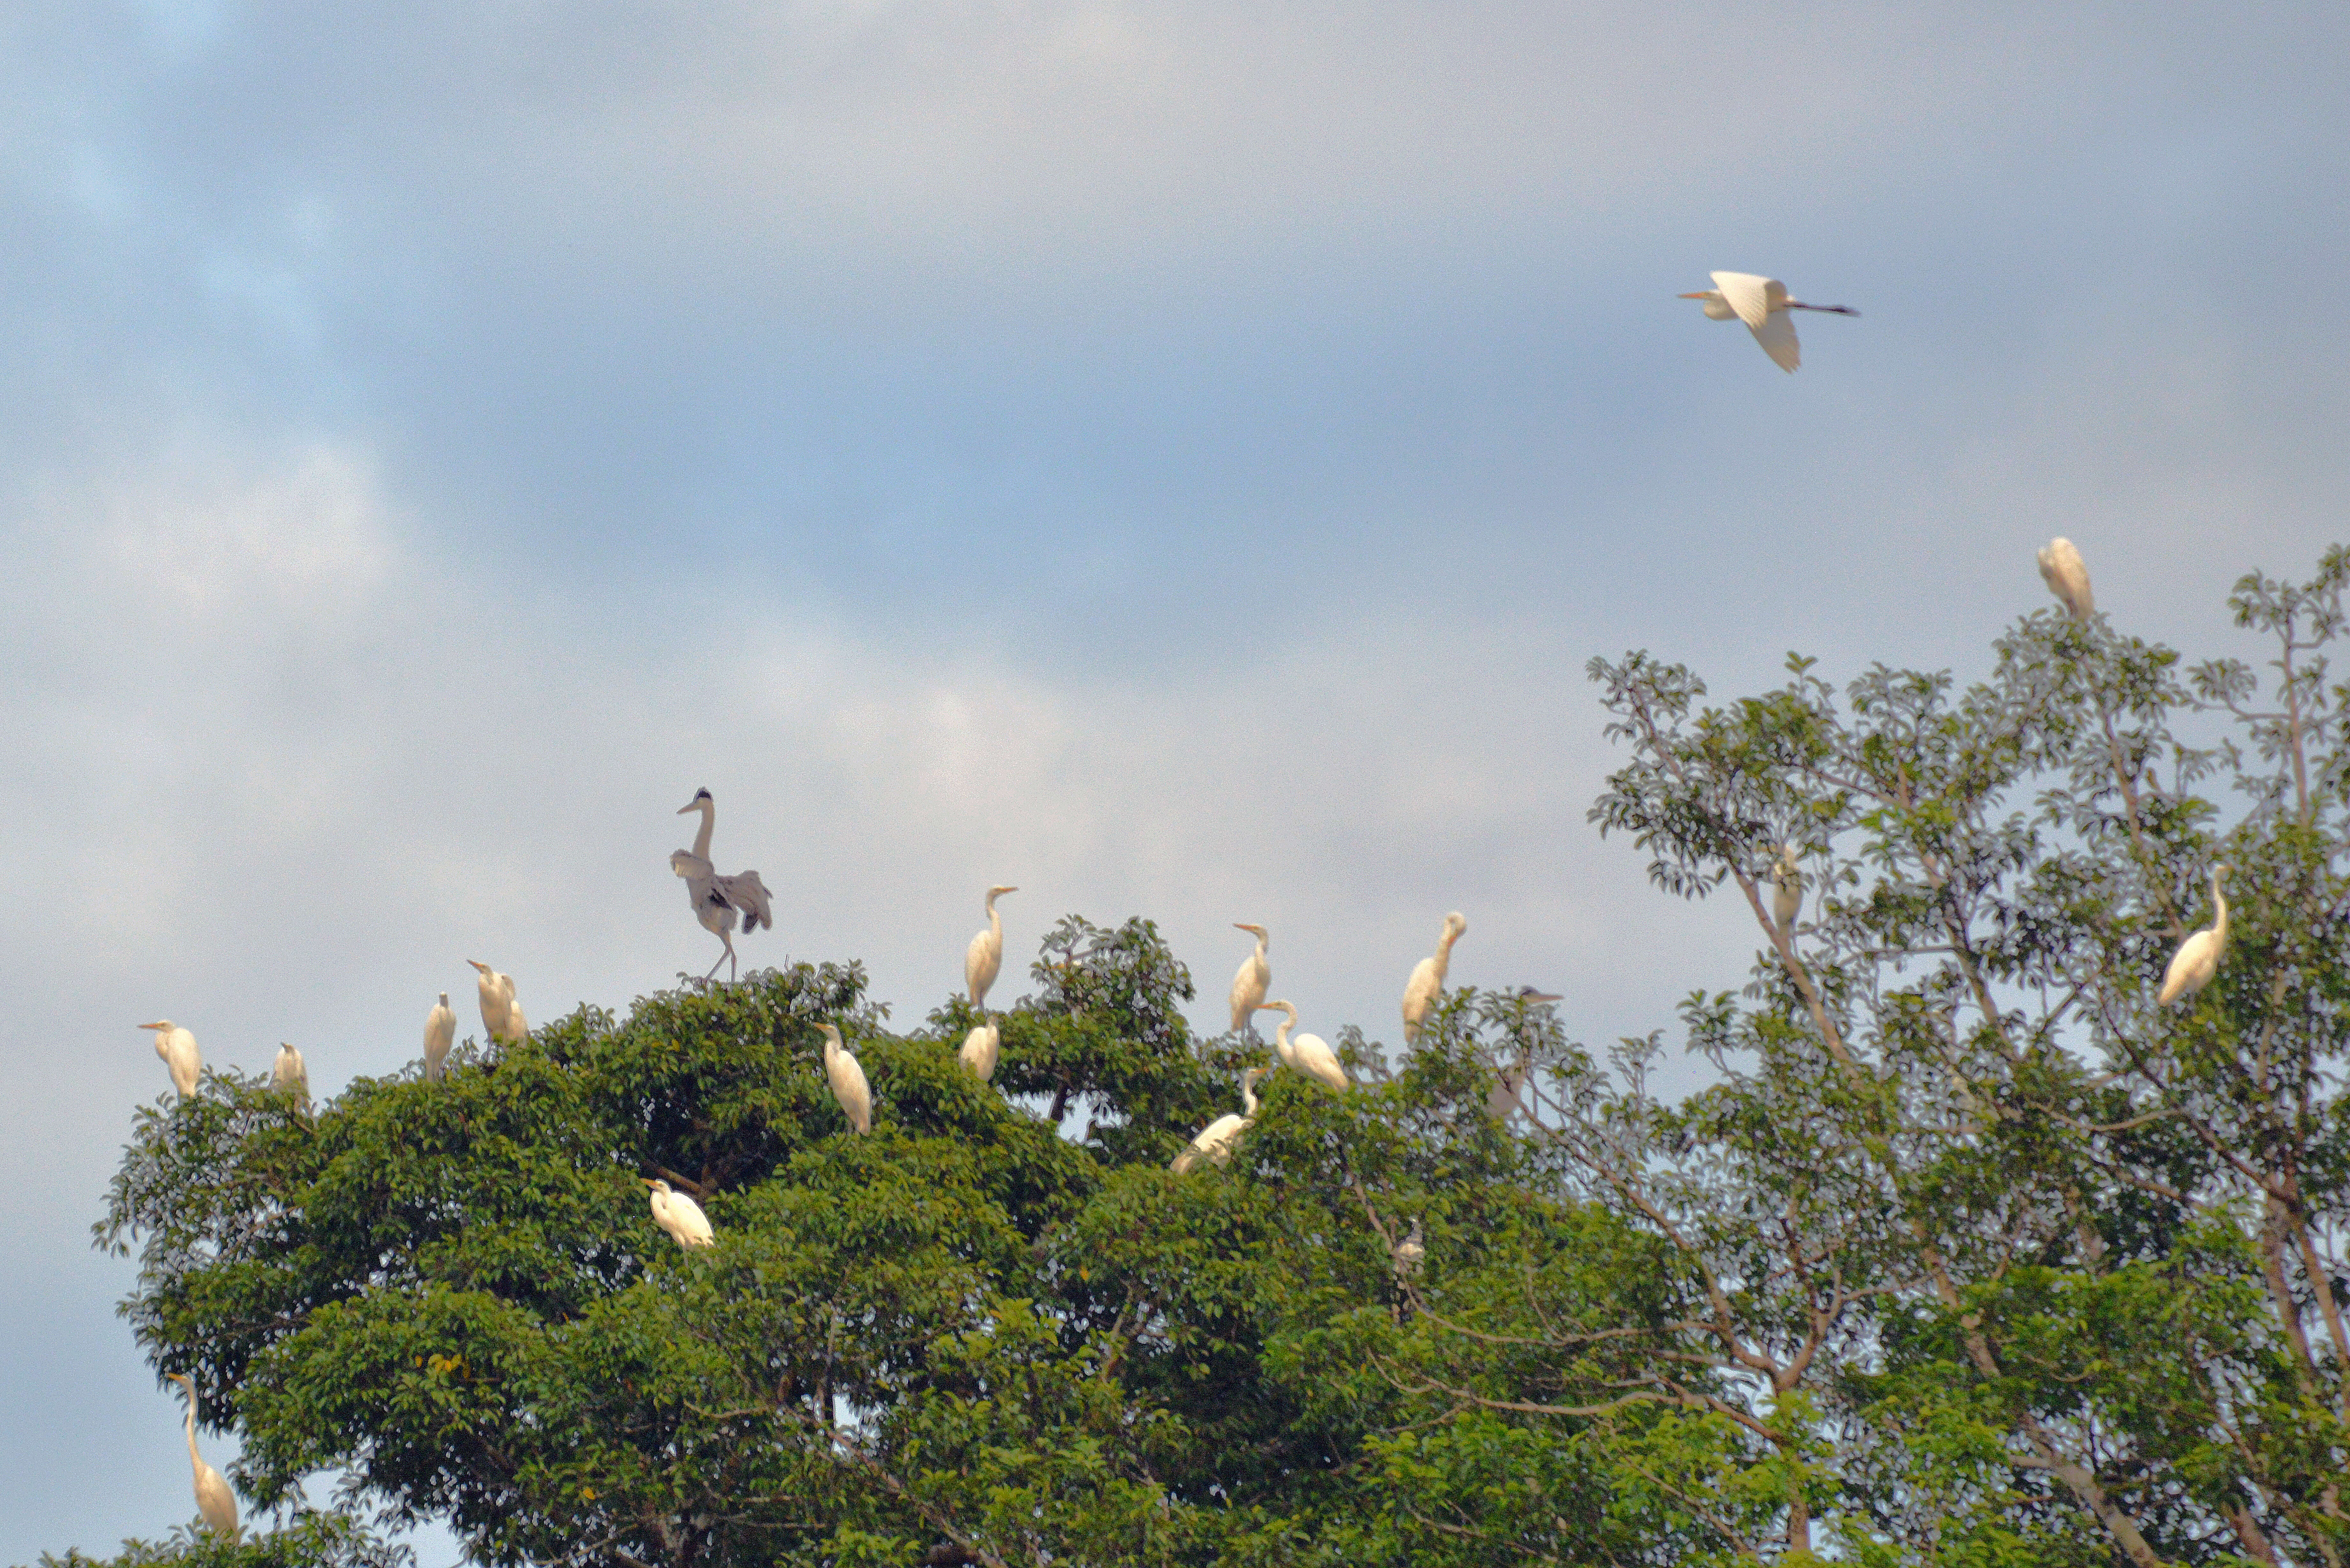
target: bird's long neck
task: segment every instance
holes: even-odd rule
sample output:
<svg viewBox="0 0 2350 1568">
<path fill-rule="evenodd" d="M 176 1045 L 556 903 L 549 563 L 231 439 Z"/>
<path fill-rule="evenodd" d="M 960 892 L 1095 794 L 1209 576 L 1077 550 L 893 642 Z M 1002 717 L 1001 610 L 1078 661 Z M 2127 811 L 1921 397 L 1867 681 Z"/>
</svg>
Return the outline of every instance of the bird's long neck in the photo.
<svg viewBox="0 0 2350 1568">
<path fill-rule="evenodd" d="M 194 1397 L 191 1392 L 189 1408 L 186 1418 L 186 1439 L 192 1463 L 200 1468 L 203 1462 L 196 1444 L 194 1409 Z"/>
<path fill-rule="evenodd" d="M 991 934 L 1000 944 L 1002 935 L 1001 919 L 995 906 L 996 894 L 992 893 L 986 898 L 985 909 Z"/>
<path fill-rule="evenodd" d="M 714 826 L 714 803 L 706 800 L 696 803 L 701 817 L 701 825 L 697 832 L 692 852 L 697 857 L 706 860 L 709 855 Z"/>
<path fill-rule="evenodd" d="M 1259 934 L 1256 938 L 1255 949 L 1253 956 L 1255 963 L 1261 968 L 1269 968 L 1268 956 L 1269 940 L 1266 935 Z"/>
<path fill-rule="evenodd" d="M 1449 925 L 1440 934 L 1434 956 L 1435 971 L 1440 981 L 1448 974 L 1450 953 L 1460 934 Z"/>
<path fill-rule="evenodd" d="M 2221 889 L 2221 880 L 2215 873 L 2211 884 L 2217 913 L 2213 931 L 2219 942 L 2224 945 L 2229 932 L 2229 909 Z"/>
<path fill-rule="evenodd" d="M 1254 1092 L 1253 1079 L 1244 1079 L 1242 1087 L 1244 1115 L 1253 1118 L 1259 1113 L 1259 1101 Z"/>
</svg>

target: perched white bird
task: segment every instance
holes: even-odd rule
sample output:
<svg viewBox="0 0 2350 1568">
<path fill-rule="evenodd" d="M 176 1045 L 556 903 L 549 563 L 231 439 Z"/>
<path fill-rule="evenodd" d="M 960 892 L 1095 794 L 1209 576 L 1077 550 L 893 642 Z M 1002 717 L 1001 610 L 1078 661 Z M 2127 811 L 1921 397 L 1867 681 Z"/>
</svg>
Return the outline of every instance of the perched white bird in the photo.
<svg viewBox="0 0 2350 1568">
<path fill-rule="evenodd" d="M 187 1392 L 189 1406 L 185 1430 L 193 1470 L 193 1490 L 203 1522 L 211 1531 L 236 1543 L 241 1534 L 234 1494 L 221 1472 L 204 1461 L 198 1451 L 195 1436 L 196 1402 L 192 1378 L 186 1374 L 166 1374 L 168 1379 L 180 1383 Z"/>
<path fill-rule="evenodd" d="M 2229 910 L 2220 886 L 2230 867 L 2219 864 L 2211 874 L 2211 891 L 2217 911 L 2214 926 L 2192 933 L 2184 940 L 2168 963 L 2158 999 L 2158 1004 L 2167 1005 L 2178 999 L 2192 996 L 2210 981 L 2221 959 L 2229 930 Z"/>
<path fill-rule="evenodd" d="M 467 963 L 477 970 L 477 988 L 481 1012 L 486 1034 L 491 1038 L 502 1040 L 509 1038 L 512 1016 L 515 1011 L 513 984 L 509 977 L 477 961 L 467 960 Z"/>
<path fill-rule="evenodd" d="M 1754 275 L 1717 271 L 1709 275 L 1716 286 L 1711 290 L 1681 294 L 1679 297 L 1701 300 L 1706 317 L 1719 321 L 1735 317 L 1744 322 L 1766 354 L 1784 370 L 1793 373 L 1800 366 L 1799 344 L 1789 313 L 1798 309 L 1857 317 L 1857 311 L 1846 306 L 1814 306 L 1790 298 L 1782 282 Z"/>
<path fill-rule="evenodd" d="M 700 924 L 721 938 L 724 950 L 704 979 L 713 978 L 719 961 L 728 964 L 731 981 L 737 974 L 735 956 L 731 939 L 739 917 L 745 935 L 764 926 L 772 929 L 770 894 L 755 869 L 727 877 L 716 874 L 709 854 L 714 825 L 714 799 L 704 787 L 677 815 L 699 811 L 702 816 L 692 850 L 673 851 L 670 860 L 674 874 L 687 881 L 691 899 Z"/>
<path fill-rule="evenodd" d="M 959 1060 L 963 1066 L 983 1082 L 990 1081 L 1000 1056 L 1000 1027 L 993 1022 L 983 1022 L 969 1031 L 959 1051 Z"/>
<path fill-rule="evenodd" d="M 703 1210 L 691 1197 L 674 1190 L 666 1180 L 641 1179 L 649 1188 L 649 1200 L 654 1222 L 685 1250 L 713 1246 L 714 1231 Z"/>
<path fill-rule="evenodd" d="M 1773 920 L 1781 932 L 1792 935 L 1794 922 L 1800 912 L 1804 888 L 1794 845 L 1786 844 L 1771 867 L 1770 877 L 1773 886 Z"/>
<path fill-rule="evenodd" d="M 986 894 L 985 906 L 988 927 L 972 937 L 966 952 L 966 982 L 973 1006 L 983 1009 L 985 995 L 1000 972 L 1003 952 L 1003 926 L 995 906 L 998 896 L 1017 891 L 1016 886 L 993 886 Z"/>
<path fill-rule="evenodd" d="M 1220 1164 L 1225 1162 L 1259 1112 L 1259 1102 L 1253 1091 L 1253 1085 L 1267 1069 L 1260 1066 L 1248 1069 L 1243 1076 L 1241 1089 L 1244 1110 L 1243 1114 L 1227 1114 L 1211 1121 L 1172 1162 L 1170 1168 L 1178 1176 L 1189 1171 L 1203 1158 Z"/>
<path fill-rule="evenodd" d="M 1343 1093 L 1351 1083 L 1334 1050 L 1321 1037 L 1307 1033 L 1292 1041 L 1289 1035 L 1297 1020 L 1297 1010 L 1287 1001 L 1276 1000 L 1263 1003 L 1261 1010 L 1284 1012 L 1285 1020 L 1277 1027 L 1274 1050 L 1282 1064 Z"/>
<path fill-rule="evenodd" d="M 1464 917 L 1457 911 L 1446 915 L 1433 956 L 1420 960 L 1410 972 L 1401 1003 L 1402 1021 L 1407 1042 L 1417 1039 L 1428 1013 L 1440 995 L 1448 971 L 1451 950 L 1468 927 Z"/>
<path fill-rule="evenodd" d="M 1240 1033 L 1250 1027 L 1253 1013 L 1263 1005 L 1269 991 L 1270 972 L 1267 952 L 1269 940 L 1264 926 L 1235 922 L 1234 927 L 1256 937 L 1254 951 L 1241 963 L 1230 992 L 1232 1032 Z"/>
<path fill-rule="evenodd" d="M 303 1105 L 307 1106 L 310 1100 L 306 1064 L 300 1051 L 286 1043 L 282 1044 L 273 1063 L 271 1081 L 273 1090 L 281 1091 L 291 1089 L 297 1093 Z"/>
<path fill-rule="evenodd" d="M 856 1133 L 869 1133 L 871 1124 L 871 1096 L 868 1083 L 856 1057 L 846 1048 L 837 1027 L 828 1023 L 818 1025 L 825 1037 L 823 1050 L 825 1072 L 834 1096 Z"/>
<path fill-rule="evenodd" d="M 1526 1110 L 1521 1094 L 1532 1069 L 1533 1040 L 1522 1032 L 1517 1060 L 1498 1069 L 1494 1086 L 1489 1093 L 1487 1112 L 1496 1122 L 1506 1125 L 1512 1116 Z M 1522 1007 L 1560 1001 L 1561 993 L 1543 993 L 1523 986 L 1517 994 Z"/>
<path fill-rule="evenodd" d="M 2060 599 L 2072 618 L 2085 623 L 2093 619 L 2095 614 L 2094 598 L 2088 573 L 2080 553 L 2068 538 L 2057 536 L 2038 550 L 2036 556 L 2039 571 L 2050 590 Z"/>
<path fill-rule="evenodd" d="M 428 1014 L 423 1039 L 424 1074 L 427 1082 L 438 1082 L 444 1076 L 446 1059 L 452 1046 L 455 1029 L 455 1016 L 449 1003 L 448 993 L 439 992 L 439 1001 Z"/>
<path fill-rule="evenodd" d="M 1424 1263 L 1425 1251 L 1422 1219 L 1416 1217 L 1407 1237 L 1394 1246 L 1392 1253 L 1392 1267 L 1399 1284 L 1407 1284 L 1417 1276 Z"/>
<path fill-rule="evenodd" d="M 166 1020 L 140 1024 L 140 1028 L 156 1031 L 154 1045 L 158 1056 L 165 1062 L 177 1094 L 183 1098 L 194 1095 L 201 1075 L 202 1064 L 197 1044 L 191 1032 Z"/>
</svg>

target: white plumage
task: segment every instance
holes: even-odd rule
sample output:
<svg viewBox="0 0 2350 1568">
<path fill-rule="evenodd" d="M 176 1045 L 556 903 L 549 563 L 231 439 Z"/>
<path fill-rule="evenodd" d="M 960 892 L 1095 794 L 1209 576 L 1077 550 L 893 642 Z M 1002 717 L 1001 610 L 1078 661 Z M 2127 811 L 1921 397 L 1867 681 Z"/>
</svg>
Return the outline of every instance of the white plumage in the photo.
<svg viewBox="0 0 2350 1568">
<path fill-rule="evenodd" d="M 527 1032 L 515 1000 L 512 978 L 478 961 L 467 961 L 477 971 L 477 989 L 481 1013 L 487 1036 L 503 1041 L 520 1040 Z"/>
<path fill-rule="evenodd" d="M 1229 997 L 1232 1033 L 1241 1033 L 1248 1028 L 1254 1012 L 1263 1005 L 1269 990 L 1268 934 L 1263 925 L 1234 922 L 1235 928 L 1255 935 L 1254 951 L 1242 962 L 1235 975 Z"/>
<path fill-rule="evenodd" d="M 184 1374 L 166 1374 L 168 1379 L 180 1383 L 187 1392 L 189 1407 L 186 1421 L 186 1436 L 193 1470 L 193 1491 L 205 1527 L 234 1542 L 239 1542 L 241 1532 L 234 1493 L 220 1472 L 202 1459 L 195 1439 L 195 1395 L 192 1376 Z"/>
<path fill-rule="evenodd" d="M 2095 613 L 2094 597 L 2090 580 L 2083 556 L 2069 539 L 2059 535 L 2039 549 L 2035 558 L 2043 581 L 2074 618 L 2085 623 L 2093 619 Z"/>
<path fill-rule="evenodd" d="M 428 1014 L 423 1037 L 423 1055 L 426 1082 L 439 1082 L 445 1074 L 445 1062 L 454 1042 L 455 1016 L 449 1003 L 448 993 L 439 992 L 439 1001 Z"/>
<path fill-rule="evenodd" d="M 984 1009 L 986 992 L 1000 973 L 1003 952 L 1002 921 L 996 909 L 996 899 L 1002 895 L 1018 891 L 1016 887 L 1005 885 L 991 887 L 984 900 L 988 926 L 971 940 L 966 951 L 966 981 L 972 1006 Z"/>
<path fill-rule="evenodd" d="M 1407 1042 L 1417 1039 L 1427 1014 L 1440 995 L 1447 977 L 1451 950 L 1466 929 L 1466 919 L 1458 910 L 1446 915 L 1433 956 L 1419 961 L 1409 975 L 1401 1003 L 1402 1023 Z"/>
<path fill-rule="evenodd" d="M 1244 1110 L 1243 1114 L 1227 1114 L 1211 1121 L 1172 1161 L 1170 1170 L 1179 1175 L 1188 1172 L 1203 1159 L 1221 1164 L 1225 1162 L 1259 1112 L 1259 1102 L 1253 1092 L 1253 1085 L 1267 1069 L 1252 1066 L 1243 1076 L 1241 1090 Z"/>
<path fill-rule="evenodd" d="M 714 1231 L 703 1210 L 691 1196 L 675 1191 L 666 1180 L 641 1179 L 649 1188 L 649 1201 L 654 1222 L 685 1250 L 714 1245 Z"/>
<path fill-rule="evenodd" d="M 154 1047 L 159 1057 L 165 1063 L 176 1092 L 182 1098 L 192 1096 L 196 1091 L 202 1070 L 200 1053 L 192 1033 L 167 1019 L 141 1024 L 138 1027 L 155 1031 Z"/>
<path fill-rule="evenodd" d="M 1848 306 L 1814 306 L 1790 298 L 1780 280 L 1740 273 L 1718 271 L 1710 274 L 1714 289 L 1683 294 L 1679 297 L 1701 300 L 1706 317 L 1721 321 L 1735 317 L 1748 326 L 1758 344 L 1773 361 L 1790 374 L 1800 367 L 1800 348 L 1789 312 L 1799 309 L 1851 316 L 1859 314 Z"/>
<path fill-rule="evenodd" d="M 838 1029 L 828 1022 L 818 1025 L 824 1036 L 823 1053 L 825 1072 L 835 1098 L 855 1131 L 862 1135 L 869 1132 L 871 1125 L 871 1093 L 860 1064 L 845 1045 Z"/>
<path fill-rule="evenodd" d="M 1408 1236 L 1395 1245 L 1392 1253 L 1393 1270 L 1399 1284 L 1407 1284 L 1416 1277 L 1424 1263 L 1425 1251 L 1422 1219 L 1415 1217 Z"/>
<path fill-rule="evenodd" d="M 1769 874 L 1773 886 L 1773 920 L 1781 932 L 1792 935 L 1794 922 L 1800 912 L 1804 893 L 1804 881 L 1794 846 L 1787 843 L 1773 864 Z"/>
<path fill-rule="evenodd" d="M 271 1079 L 273 1091 L 296 1091 L 305 1107 L 309 1104 L 310 1095 L 305 1061 L 300 1052 L 289 1044 L 282 1043 L 273 1063 Z"/>
<path fill-rule="evenodd" d="M 959 1051 L 959 1060 L 964 1067 L 983 1082 L 990 1081 L 1000 1056 L 1000 1028 L 994 1022 L 983 1022 L 969 1031 Z"/>
<path fill-rule="evenodd" d="M 685 880 L 697 919 L 705 929 L 720 937 L 724 949 L 704 979 L 713 978 L 719 962 L 728 964 L 731 981 L 737 976 L 736 956 L 730 939 L 739 918 L 744 934 L 773 925 L 769 892 L 755 869 L 731 876 L 718 876 L 709 854 L 714 827 L 714 799 L 704 787 L 677 815 L 699 811 L 702 817 L 692 849 L 673 851 L 670 860 L 673 874 Z"/>
<path fill-rule="evenodd" d="M 1284 1013 L 1284 1020 L 1277 1028 L 1274 1048 L 1281 1064 L 1341 1093 L 1350 1086 L 1350 1082 L 1334 1050 L 1321 1037 L 1307 1033 L 1292 1041 L 1290 1033 L 1296 1023 L 1297 1011 L 1289 1002 L 1277 1000 L 1263 1003 L 1263 1010 L 1278 1010 Z"/>
<path fill-rule="evenodd" d="M 2168 963 L 2158 999 L 2160 1006 L 2197 993 L 2213 979 L 2224 950 L 2229 930 L 2230 913 L 2220 886 L 2230 867 L 2219 864 L 2211 874 L 2210 888 L 2217 912 L 2214 926 L 2192 933 L 2184 940 Z"/>
</svg>

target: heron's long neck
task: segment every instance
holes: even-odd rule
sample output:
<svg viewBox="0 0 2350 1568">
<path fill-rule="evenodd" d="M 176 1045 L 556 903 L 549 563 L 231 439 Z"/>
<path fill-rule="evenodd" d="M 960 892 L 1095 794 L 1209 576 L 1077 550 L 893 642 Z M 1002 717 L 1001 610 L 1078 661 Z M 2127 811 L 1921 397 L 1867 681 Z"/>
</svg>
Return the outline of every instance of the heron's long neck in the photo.
<svg viewBox="0 0 2350 1568">
<path fill-rule="evenodd" d="M 2213 932 L 2219 942 L 2224 946 L 2229 931 L 2229 909 L 2220 888 L 2220 880 L 2216 875 L 2212 880 L 2212 889 L 2217 913 Z"/>
<path fill-rule="evenodd" d="M 986 900 L 986 912 L 991 934 L 1000 945 L 1002 937 L 1001 919 L 995 906 L 995 894 L 990 894 Z"/>
<path fill-rule="evenodd" d="M 1255 963 L 1261 968 L 1269 968 L 1268 956 L 1269 940 L 1266 936 L 1260 934 L 1257 938 L 1253 955 Z"/>
<path fill-rule="evenodd" d="M 1449 971 L 1450 953 L 1460 934 L 1448 926 L 1440 935 L 1434 956 L 1434 966 L 1436 974 L 1440 981 L 1446 977 Z"/>
<path fill-rule="evenodd" d="M 1259 1101 L 1253 1090 L 1253 1083 L 1244 1082 L 1242 1090 L 1245 1116 L 1253 1118 L 1259 1112 Z"/>
<path fill-rule="evenodd" d="M 714 825 L 714 803 L 705 801 L 698 804 L 702 820 L 694 843 L 692 854 L 706 860 L 709 855 Z"/>
<path fill-rule="evenodd" d="M 192 1463 L 200 1468 L 203 1462 L 196 1443 L 192 1393 L 190 1397 L 190 1406 L 186 1419 L 186 1438 Z"/>
</svg>

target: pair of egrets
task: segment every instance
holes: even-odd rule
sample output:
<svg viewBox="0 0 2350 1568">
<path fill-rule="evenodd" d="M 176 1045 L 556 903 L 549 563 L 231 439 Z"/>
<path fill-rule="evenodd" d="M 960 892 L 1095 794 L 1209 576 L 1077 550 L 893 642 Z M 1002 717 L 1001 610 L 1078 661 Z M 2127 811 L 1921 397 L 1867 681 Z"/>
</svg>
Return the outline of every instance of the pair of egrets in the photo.
<svg viewBox="0 0 2350 1568">
<path fill-rule="evenodd" d="M 138 1026 L 154 1032 L 154 1049 L 166 1066 L 176 1092 L 182 1099 L 194 1095 L 202 1075 L 202 1056 L 192 1033 L 165 1018 Z M 272 1065 L 272 1089 L 295 1092 L 307 1106 L 309 1095 L 306 1064 L 301 1053 L 288 1043 L 282 1043 Z"/>
<path fill-rule="evenodd" d="M 1467 929 L 1465 918 L 1456 910 L 1445 916 L 1433 955 L 1418 961 L 1409 977 L 1400 1005 L 1406 1041 L 1415 1040 L 1424 1025 L 1425 1018 L 1441 994 L 1453 946 Z M 1235 921 L 1234 927 L 1256 937 L 1254 950 L 1241 962 L 1229 994 L 1232 1032 L 1242 1033 L 1254 1013 L 1269 1005 L 1265 1000 L 1270 989 L 1269 935 L 1264 925 Z"/>
</svg>

